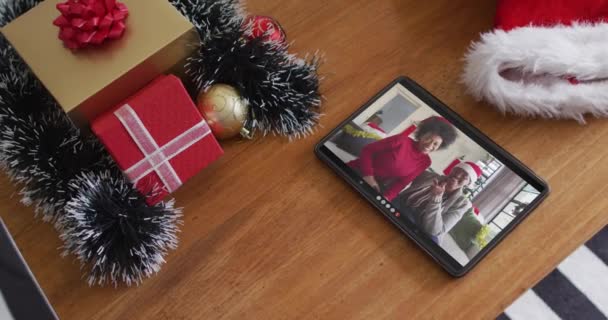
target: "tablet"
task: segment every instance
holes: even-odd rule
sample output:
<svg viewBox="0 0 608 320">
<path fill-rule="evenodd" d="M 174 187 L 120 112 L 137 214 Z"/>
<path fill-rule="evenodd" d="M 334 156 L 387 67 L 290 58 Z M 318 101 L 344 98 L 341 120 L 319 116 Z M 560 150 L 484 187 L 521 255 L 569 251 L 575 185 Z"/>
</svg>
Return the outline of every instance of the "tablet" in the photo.
<svg viewBox="0 0 608 320">
<path fill-rule="evenodd" d="M 548 185 L 528 168 L 412 80 L 400 76 L 323 139 L 315 148 L 316 155 L 381 212 L 387 219 L 415 242 L 453 276 L 462 276 L 470 270 L 539 205 L 549 192 Z"/>
<path fill-rule="evenodd" d="M 28 267 L 3 223 L 0 218 L 0 319 L 4 320 L 33 319 L 58 319 L 57 315 L 49 303 Z"/>
</svg>

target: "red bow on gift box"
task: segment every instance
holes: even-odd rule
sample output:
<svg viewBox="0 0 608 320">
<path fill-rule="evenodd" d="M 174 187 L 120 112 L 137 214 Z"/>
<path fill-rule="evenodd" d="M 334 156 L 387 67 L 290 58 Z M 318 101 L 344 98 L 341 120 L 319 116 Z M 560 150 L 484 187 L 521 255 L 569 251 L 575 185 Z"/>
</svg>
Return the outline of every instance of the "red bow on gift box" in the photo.
<svg viewBox="0 0 608 320">
<path fill-rule="evenodd" d="M 57 8 L 62 14 L 52 22 L 53 24 L 60 27 L 59 39 L 63 41 L 66 47 L 75 50 L 91 45 L 98 45 L 102 43 L 107 39 L 116 39 L 121 37 L 124 33 L 126 27 L 124 22 L 128 15 L 128 9 L 125 4 L 112 0 L 68 0 L 65 2 L 57 4 Z"/>
</svg>

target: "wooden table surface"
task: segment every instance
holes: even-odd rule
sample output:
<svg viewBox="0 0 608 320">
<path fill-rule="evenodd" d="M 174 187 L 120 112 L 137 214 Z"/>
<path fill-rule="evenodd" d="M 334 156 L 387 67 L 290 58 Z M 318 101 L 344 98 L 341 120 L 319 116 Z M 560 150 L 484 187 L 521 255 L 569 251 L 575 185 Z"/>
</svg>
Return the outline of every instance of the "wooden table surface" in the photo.
<svg viewBox="0 0 608 320">
<path fill-rule="evenodd" d="M 485 0 L 452 1 L 384 0 L 367 1 L 317 0 L 249 0 L 249 12 L 274 16 L 283 24 L 296 52 L 320 50 L 325 53 L 323 90 L 326 98 L 323 121 L 316 135 L 292 143 L 272 137 L 253 142 L 225 142 L 226 156 L 185 185 L 175 196 L 185 212 L 179 248 L 171 253 L 160 273 L 136 288 L 88 287 L 74 258 L 61 258 L 58 249 L 61 243 L 53 227 L 35 218 L 32 210 L 19 204 L 16 188 L 0 178 L 0 216 L 4 219 L 45 292 L 62 319 L 402 319 L 491 319 L 607 223 L 608 121 L 591 119 L 585 127 L 571 121 L 548 121 L 503 117 L 484 103 L 475 103 L 458 81 L 462 71 L 462 56 L 469 43 L 492 26 L 494 2 Z M 392 79 L 401 74 L 412 77 L 546 179 L 553 189 L 550 198 L 468 276 L 454 280 L 327 168 L 312 153 L 316 142 Z"/>
</svg>

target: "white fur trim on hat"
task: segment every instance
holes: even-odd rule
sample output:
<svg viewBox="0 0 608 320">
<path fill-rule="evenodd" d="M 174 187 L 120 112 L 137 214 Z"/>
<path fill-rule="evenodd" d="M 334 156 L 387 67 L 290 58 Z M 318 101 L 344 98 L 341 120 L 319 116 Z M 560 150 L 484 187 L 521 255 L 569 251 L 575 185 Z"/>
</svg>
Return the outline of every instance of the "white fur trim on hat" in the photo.
<svg viewBox="0 0 608 320">
<path fill-rule="evenodd" d="M 469 164 L 465 162 L 462 162 L 457 165 L 453 168 L 457 168 L 461 169 L 466 172 L 470 179 L 469 185 L 473 185 L 477 180 L 479 178 L 476 171 Z"/>
<path fill-rule="evenodd" d="M 604 117 L 608 116 L 608 22 L 598 24 L 575 24 L 571 26 L 535 27 L 535 26 L 516 28 L 508 32 L 497 30 L 483 34 L 479 42 L 473 43 L 465 58 L 466 64 L 463 79 L 469 90 L 478 100 L 484 99 L 493 104 L 501 111 L 527 116 L 540 116 L 550 118 L 571 118 L 584 123 L 584 113 Z M 518 80 L 508 80 L 504 74 L 505 70 L 515 70 L 519 75 Z M 581 82 L 575 85 L 568 81 L 569 76 L 575 78 Z"/>
</svg>

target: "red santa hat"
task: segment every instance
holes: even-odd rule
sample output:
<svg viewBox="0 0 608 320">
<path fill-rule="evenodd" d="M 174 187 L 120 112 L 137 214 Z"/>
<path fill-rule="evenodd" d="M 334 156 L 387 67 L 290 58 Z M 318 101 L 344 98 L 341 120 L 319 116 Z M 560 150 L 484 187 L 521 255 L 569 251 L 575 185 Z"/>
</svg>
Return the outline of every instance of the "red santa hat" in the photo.
<svg viewBox="0 0 608 320">
<path fill-rule="evenodd" d="M 463 79 L 472 94 L 493 104 L 503 112 L 510 112 L 527 116 L 540 116 L 550 118 L 569 118 L 584 122 L 584 114 L 608 117 L 608 0 L 498 0 L 496 19 L 496 30 L 481 35 L 481 40 L 472 45 L 466 57 L 466 65 Z"/>
<path fill-rule="evenodd" d="M 470 181 L 469 185 L 472 185 L 481 177 L 482 173 L 482 169 L 476 164 L 472 162 L 462 162 L 455 166 L 454 168 L 458 168 L 466 172 L 470 179 Z"/>
</svg>

